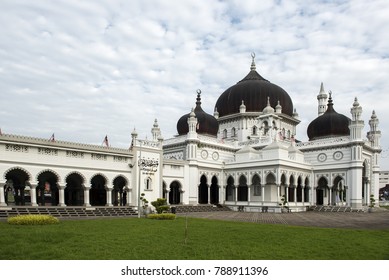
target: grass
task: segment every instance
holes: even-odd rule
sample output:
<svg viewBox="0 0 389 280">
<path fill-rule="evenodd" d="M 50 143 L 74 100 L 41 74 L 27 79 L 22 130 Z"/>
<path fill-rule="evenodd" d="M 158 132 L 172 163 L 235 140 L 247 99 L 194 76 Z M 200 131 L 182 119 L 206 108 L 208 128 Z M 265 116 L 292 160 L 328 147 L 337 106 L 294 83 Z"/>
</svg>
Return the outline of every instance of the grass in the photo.
<svg viewBox="0 0 389 280">
<path fill-rule="evenodd" d="M 0 259 L 7 260 L 25 259 L 30 260 L 53 259 L 57 260 L 70 259 L 74 260 L 137 259 L 158 259 L 162 260 L 177 259 L 269 259 L 284 260 L 295 259 L 299 260 L 306 259 L 389 259 L 389 230 L 362 230 L 297 227 L 282 225 L 270 225 L 189 218 L 188 227 L 188 243 L 184 245 L 185 218 L 178 218 L 174 220 L 158 220 L 128 218 L 124 219 L 111 219 L 62 221 L 58 224 L 38 226 L 20 226 L 10 225 L 5 222 L 0 222 Z"/>
</svg>

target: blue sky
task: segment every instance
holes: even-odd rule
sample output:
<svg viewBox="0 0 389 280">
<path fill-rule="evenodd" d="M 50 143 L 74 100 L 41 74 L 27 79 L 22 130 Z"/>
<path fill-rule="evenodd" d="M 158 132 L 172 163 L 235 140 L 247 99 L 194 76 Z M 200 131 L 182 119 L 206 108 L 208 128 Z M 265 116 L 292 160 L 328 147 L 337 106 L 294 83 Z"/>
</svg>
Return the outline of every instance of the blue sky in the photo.
<svg viewBox="0 0 389 280">
<path fill-rule="evenodd" d="M 107 134 L 112 146 L 129 147 L 130 135 L 135 126 L 141 138 L 150 137 L 150 130 L 156 117 L 166 139 L 176 134 L 176 121 L 194 106 L 197 88 L 202 90 L 203 109 L 212 114 L 218 96 L 226 89 L 240 80 L 249 72 L 252 52 L 256 53 L 257 70 L 262 76 L 286 90 L 292 99 L 301 119 L 296 138 L 307 141 L 306 127 L 317 115 L 317 95 L 322 81 L 326 91 L 332 90 L 335 110 L 349 117 L 353 99 L 357 96 L 362 108 L 366 134 L 372 110 L 376 110 L 382 132 L 383 168 L 389 169 L 389 111 L 387 107 L 389 83 L 389 40 L 386 33 L 389 28 L 389 1 L 381 1 L 147 1 L 28 1 L 6 0 L 1 2 L 0 19 L 0 95 L 2 107 L 0 114 L 0 128 L 6 133 L 48 138 L 55 132 L 56 139 L 99 144 Z"/>
</svg>

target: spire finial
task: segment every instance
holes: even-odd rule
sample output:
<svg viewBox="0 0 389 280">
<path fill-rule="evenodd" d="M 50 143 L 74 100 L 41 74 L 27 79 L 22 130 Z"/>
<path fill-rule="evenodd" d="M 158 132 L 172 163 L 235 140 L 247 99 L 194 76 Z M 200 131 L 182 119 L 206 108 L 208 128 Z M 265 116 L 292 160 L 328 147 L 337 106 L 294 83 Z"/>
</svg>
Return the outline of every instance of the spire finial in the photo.
<svg viewBox="0 0 389 280">
<path fill-rule="evenodd" d="M 253 52 L 251 53 L 252 61 L 250 69 L 251 71 L 255 71 L 256 69 L 255 60 L 254 62 L 255 57 L 255 53 Z"/>
<path fill-rule="evenodd" d="M 332 95 L 332 91 L 331 90 L 327 93 L 329 94 L 328 105 L 333 105 Z"/>
<path fill-rule="evenodd" d="M 267 106 L 270 106 L 270 97 L 268 95 L 267 100 Z"/>
<path fill-rule="evenodd" d="M 200 106 L 201 104 L 201 91 L 202 90 L 198 89 L 195 91 L 197 92 L 196 105 Z"/>
</svg>

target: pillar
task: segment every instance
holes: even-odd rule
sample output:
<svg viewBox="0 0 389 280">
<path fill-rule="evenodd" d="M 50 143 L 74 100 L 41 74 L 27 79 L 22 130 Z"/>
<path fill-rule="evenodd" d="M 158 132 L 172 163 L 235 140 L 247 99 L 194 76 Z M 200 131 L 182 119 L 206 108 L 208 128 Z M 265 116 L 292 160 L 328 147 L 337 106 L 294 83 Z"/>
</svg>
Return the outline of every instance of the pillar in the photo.
<svg viewBox="0 0 389 280">
<path fill-rule="evenodd" d="M 328 204 L 331 205 L 332 205 L 333 200 L 332 202 L 333 198 L 332 200 L 332 187 L 333 186 L 329 187 L 329 195 Z"/>
<path fill-rule="evenodd" d="M 58 206 L 62 207 L 66 207 L 65 200 L 65 191 L 66 185 L 58 185 L 59 195 L 59 204 Z"/>
<path fill-rule="evenodd" d="M 250 200 L 251 193 L 250 189 L 252 188 L 249 186 L 248 187 L 248 203 L 249 203 L 251 199 Z"/>
<path fill-rule="evenodd" d="M 312 190 L 312 194 L 311 192 L 312 198 L 312 204 L 316 205 L 317 204 L 316 195 L 316 190 L 317 192 L 316 188 L 318 187 L 313 187 Z"/>
<path fill-rule="evenodd" d="M 84 186 L 84 206 L 88 207 L 92 206 L 90 204 L 90 200 L 89 196 L 91 187 Z"/>
<path fill-rule="evenodd" d="M 238 186 L 235 186 L 235 196 L 234 201 L 237 202 L 238 200 Z"/>
<path fill-rule="evenodd" d="M 265 199 L 265 187 L 262 183 L 261 187 L 261 191 L 262 201 L 263 203 Z"/>
<path fill-rule="evenodd" d="M 210 186 L 207 186 L 208 195 L 207 202 L 209 205 L 211 202 L 211 197 L 210 188 L 211 190 Z"/>
<path fill-rule="evenodd" d="M 295 186 L 293 186 L 294 189 L 293 194 L 294 200 L 293 198 L 295 204 L 296 202 L 297 204 L 297 187 Z"/>
<path fill-rule="evenodd" d="M 221 186 L 218 186 L 218 203 L 222 202 L 224 204 L 225 200 L 225 196 L 223 199 L 223 188 L 225 187 Z"/>
<path fill-rule="evenodd" d="M 31 184 L 30 187 L 30 192 L 31 202 L 31 206 L 35 207 L 39 205 L 37 203 L 36 190 L 37 184 Z"/>
<path fill-rule="evenodd" d="M 111 207 L 113 206 L 112 201 L 112 192 L 113 188 L 108 186 L 105 186 L 106 194 L 106 206 Z"/>
<path fill-rule="evenodd" d="M 277 188 L 277 201 L 279 204 L 280 200 L 280 186 L 278 183 Z"/>
<path fill-rule="evenodd" d="M 5 195 L 4 188 L 5 184 L 4 183 L 0 183 L 0 207 L 3 206 L 7 206 L 7 204 L 5 202 Z"/>
<path fill-rule="evenodd" d="M 132 189 L 131 189 L 127 187 L 123 189 L 126 191 L 127 195 L 127 200 L 125 206 L 130 206 L 132 201 Z"/>
<path fill-rule="evenodd" d="M 289 185 L 287 185 L 285 189 L 285 199 L 287 202 L 289 206 Z"/>
<path fill-rule="evenodd" d="M 303 204 L 304 206 L 305 198 L 305 186 L 302 186 L 301 190 L 302 188 L 302 201 L 301 201 Z"/>
</svg>

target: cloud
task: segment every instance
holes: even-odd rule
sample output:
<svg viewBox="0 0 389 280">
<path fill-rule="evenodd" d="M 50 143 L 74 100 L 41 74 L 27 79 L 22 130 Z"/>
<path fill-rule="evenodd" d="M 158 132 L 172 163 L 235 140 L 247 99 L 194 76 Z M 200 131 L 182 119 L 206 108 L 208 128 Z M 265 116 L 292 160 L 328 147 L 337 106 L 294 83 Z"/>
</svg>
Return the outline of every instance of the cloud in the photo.
<svg viewBox="0 0 389 280">
<path fill-rule="evenodd" d="M 298 128 L 297 138 L 307 140 L 306 127 L 317 115 L 317 95 L 322 81 L 326 90 L 333 90 L 335 110 L 348 116 L 353 100 L 357 96 L 364 111 L 365 133 L 368 129 L 368 120 L 374 108 L 377 112 L 382 132 L 382 145 L 385 150 L 389 141 L 389 117 L 386 108 L 389 66 L 389 42 L 386 38 L 389 8 L 387 1 L 248 1 L 113 1 L 27 1 L 3 1 L 0 13 L 0 95 L 2 106 L 0 126 L 3 132 L 49 138 L 54 131 L 58 139 L 99 144 L 107 133 L 112 145 L 126 147 L 130 142 L 130 134 L 135 126 L 141 138 L 149 134 L 155 118 L 159 121 L 164 138 L 169 138 L 176 134 L 176 121 L 195 105 L 196 89 L 202 89 L 203 108 L 211 114 L 217 99 L 223 91 L 240 80 L 248 73 L 251 61 L 250 52 L 255 52 L 258 71 L 267 79 L 283 88 L 290 94 L 302 121 Z M 384 159 L 383 167 L 389 168 L 388 159 Z"/>
</svg>

